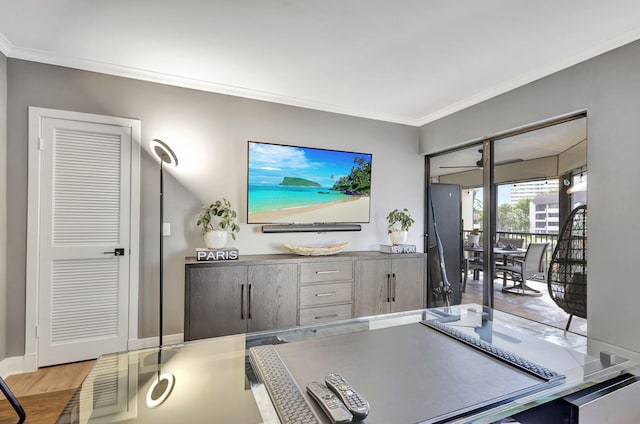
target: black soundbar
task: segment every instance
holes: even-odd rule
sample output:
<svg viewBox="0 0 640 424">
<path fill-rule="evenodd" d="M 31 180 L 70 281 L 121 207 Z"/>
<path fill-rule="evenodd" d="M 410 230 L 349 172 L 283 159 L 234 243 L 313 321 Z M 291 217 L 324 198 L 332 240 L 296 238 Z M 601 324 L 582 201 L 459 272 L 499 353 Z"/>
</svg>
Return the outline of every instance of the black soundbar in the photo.
<svg viewBox="0 0 640 424">
<path fill-rule="evenodd" d="M 359 224 L 322 223 L 317 223 L 315 224 L 285 224 L 263 225 L 262 228 L 262 233 L 278 233 L 301 232 L 320 232 L 318 233 L 327 232 L 352 231 L 361 231 L 361 225 Z"/>
</svg>

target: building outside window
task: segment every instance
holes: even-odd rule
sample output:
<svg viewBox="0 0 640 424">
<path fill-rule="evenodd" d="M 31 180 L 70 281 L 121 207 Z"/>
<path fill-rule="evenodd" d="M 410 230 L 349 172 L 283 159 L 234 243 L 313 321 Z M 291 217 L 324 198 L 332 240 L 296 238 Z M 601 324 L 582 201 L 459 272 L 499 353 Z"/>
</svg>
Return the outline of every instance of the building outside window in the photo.
<svg viewBox="0 0 640 424">
<path fill-rule="evenodd" d="M 530 232 L 535 233 L 558 233 L 560 224 L 559 221 L 559 213 L 558 192 L 538 194 L 531 201 L 531 205 L 530 210 L 535 211 L 533 215 L 530 214 L 531 218 L 531 228 Z"/>
</svg>

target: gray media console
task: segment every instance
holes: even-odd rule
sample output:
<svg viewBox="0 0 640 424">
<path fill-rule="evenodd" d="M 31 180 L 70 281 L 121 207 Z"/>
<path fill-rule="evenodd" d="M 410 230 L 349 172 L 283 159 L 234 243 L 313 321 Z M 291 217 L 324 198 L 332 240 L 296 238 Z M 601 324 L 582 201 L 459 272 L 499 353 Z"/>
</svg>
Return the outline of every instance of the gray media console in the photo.
<svg viewBox="0 0 640 424">
<path fill-rule="evenodd" d="M 330 256 L 311 257 L 282 254 L 240 256 L 239 260 L 227 261 L 198 262 L 188 257 L 185 266 L 185 341 L 226 335 L 323 323 L 348 318 L 419 309 L 426 307 L 426 253 L 390 254 L 367 251 L 363 252 L 346 252 Z"/>
</svg>

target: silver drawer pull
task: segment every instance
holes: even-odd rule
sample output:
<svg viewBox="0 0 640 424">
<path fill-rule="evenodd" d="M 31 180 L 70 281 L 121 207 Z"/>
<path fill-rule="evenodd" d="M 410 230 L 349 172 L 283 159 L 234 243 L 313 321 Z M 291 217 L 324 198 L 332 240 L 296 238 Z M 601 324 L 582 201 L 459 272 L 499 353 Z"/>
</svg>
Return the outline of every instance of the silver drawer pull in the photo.
<svg viewBox="0 0 640 424">
<path fill-rule="evenodd" d="M 317 320 L 319 319 L 323 319 L 334 318 L 338 317 L 338 314 L 331 314 L 329 315 L 317 316 L 313 318 Z"/>
<path fill-rule="evenodd" d="M 330 292 L 326 293 L 317 293 L 316 292 L 315 297 L 319 297 L 332 296 L 337 294 L 337 292 Z"/>
<path fill-rule="evenodd" d="M 337 270 L 327 270 L 323 271 L 317 271 L 314 273 L 319 274 L 329 274 L 338 273 L 341 271 Z"/>
</svg>

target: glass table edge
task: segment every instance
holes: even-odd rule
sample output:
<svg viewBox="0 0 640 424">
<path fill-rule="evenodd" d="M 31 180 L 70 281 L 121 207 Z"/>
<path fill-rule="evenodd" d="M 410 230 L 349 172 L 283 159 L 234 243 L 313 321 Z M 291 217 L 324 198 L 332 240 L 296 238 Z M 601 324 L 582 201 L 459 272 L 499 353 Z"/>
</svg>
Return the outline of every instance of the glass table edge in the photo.
<svg viewBox="0 0 640 424">
<path fill-rule="evenodd" d="M 513 330 L 536 329 L 544 328 L 553 333 L 560 335 L 570 334 L 573 338 L 584 341 L 585 345 L 592 343 L 602 346 L 621 358 L 621 362 L 612 364 L 604 368 L 588 374 L 581 379 L 566 379 L 543 390 L 521 396 L 485 410 L 446 420 L 451 423 L 491 423 L 563 397 L 625 373 L 640 374 L 640 353 L 619 347 L 584 336 L 511 314 L 476 304 L 464 304 L 447 307 L 430 308 L 353 318 L 324 324 L 293 327 L 293 328 L 246 333 L 247 353 L 252 341 L 267 337 L 302 336 L 312 334 L 311 338 L 328 337 L 333 335 L 331 330 L 342 329 L 342 334 L 369 330 L 390 326 L 403 325 L 408 323 L 453 316 L 465 311 L 480 311 L 484 314 L 501 319 L 510 319 L 519 324 Z M 322 334 L 322 330 L 328 330 L 326 334 Z"/>
<path fill-rule="evenodd" d="M 564 330 L 557 329 L 497 310 L 492 310 L 477 304 L 468 304 L 448 307 L 431 308 L 362 317 L 322 324 L 223 336 L 214 339 L 224 338 L 244 338 L 244 356 L 248 356 L 248 350 L 254 342 L 272 337 L 286 337 L 292 341 L 313 338 L 329 337 L 336 334 L 344 334 L 406 324 L 458 315 L 470 312 L 490 315 L 492 319 L 511 320 L 514 324 L 514 331 L 544 328 L 553 333 L 566 334 Z M 570 380 L 529 395 L 525 395 L 491 408 L 454 418 L 446 422 L 459 423 L 489 423 L 554 400 L 624 373 L 640 374 L 640 354 L 635 352 L 583 336 L 571 333 L 572 338 L 584 341 L 585 345 L 591 343 L 599 345 L 626 360 L 609 366 L 584 376 L 581 380 Z M 98 360 L 116 355 L 128 355 L 128 360 L 159 350 L 157 346 L 124 352 L 103 355 Z M 161 351 L 177 349 L 210 341 L 213 339 L 203 339 L 162 346 Z M 83 389 L 81 384 L 76 393 Z"/>
</svg>

